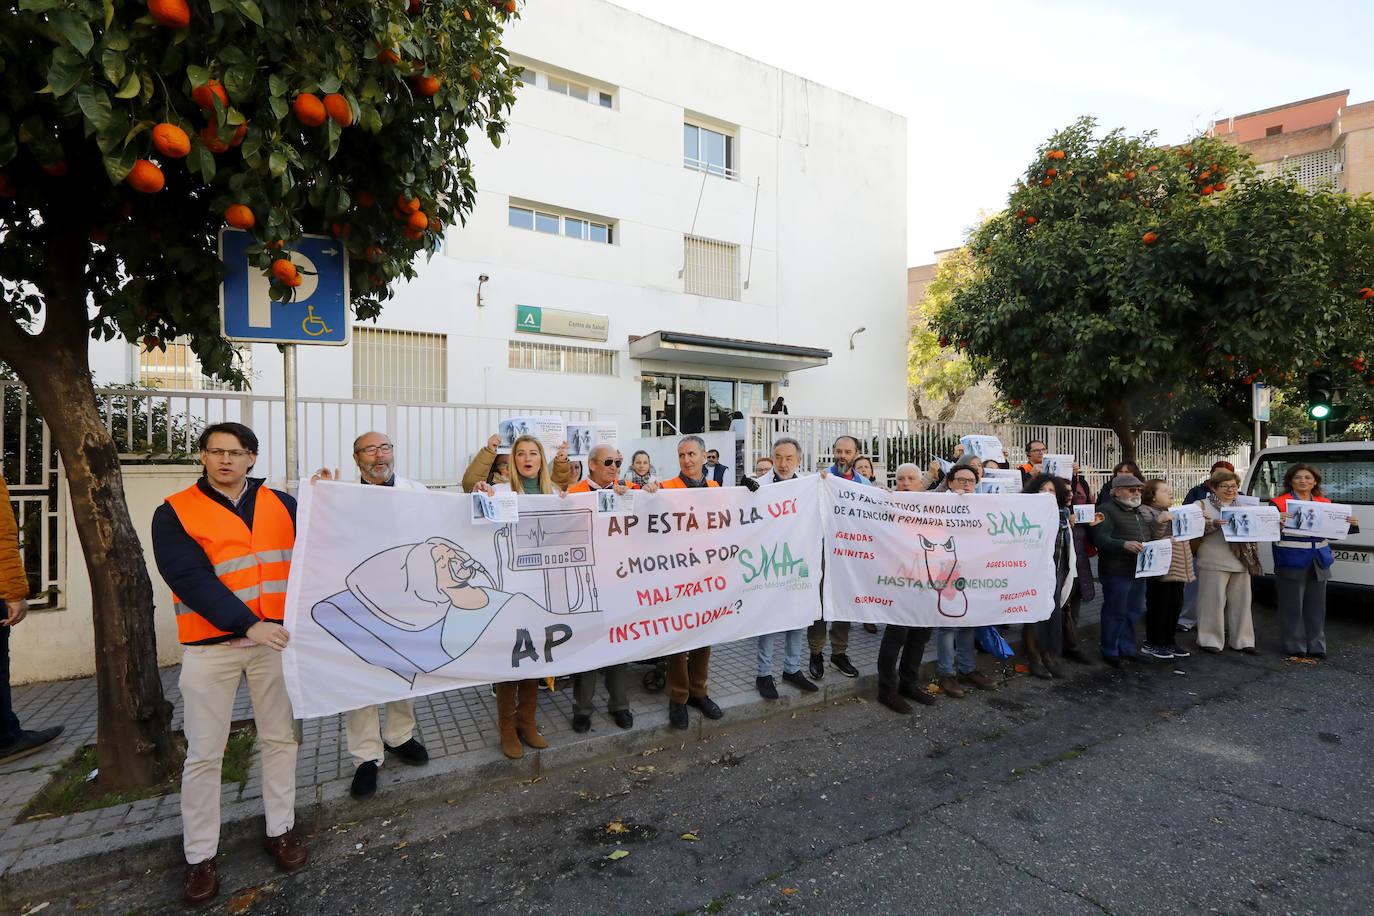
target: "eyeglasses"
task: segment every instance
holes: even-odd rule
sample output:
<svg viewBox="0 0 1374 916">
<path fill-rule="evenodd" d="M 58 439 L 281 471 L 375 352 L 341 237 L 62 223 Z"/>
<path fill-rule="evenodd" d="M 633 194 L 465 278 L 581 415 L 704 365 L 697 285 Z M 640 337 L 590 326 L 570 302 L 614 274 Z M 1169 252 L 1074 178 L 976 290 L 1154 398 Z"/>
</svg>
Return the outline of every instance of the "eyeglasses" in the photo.
<svg viewBox="0 0 1374 916">
<path fill-rule="evenodd" d="M 602 463 L 606 467 L 621 467 L 624 459 L 603 459 Z"/>
<path fill-rule="evenodd" d="M 1034 448 L 1029 450 L 1029 454 L 1044 453 L 1048 450 L 1045 448 Z"/>
<path fill-rule="evenodd" d="M 392 454 L 395 447 L 391 444 L 384 444 L 382 445 L 373 445 L 360 448 L 356 450 L 355 454 L 361 454 L 369 457 L 380 453 L 387 455 Z"/>
<path fill-rule="evenodd" d="M 256 453 L 250 450 L 238 449 L 208 448 L 203 450 L 205 454 L 213 458 L 219 458 L 227 456 L 233 459 L 240 459 Z"/>
</svg>

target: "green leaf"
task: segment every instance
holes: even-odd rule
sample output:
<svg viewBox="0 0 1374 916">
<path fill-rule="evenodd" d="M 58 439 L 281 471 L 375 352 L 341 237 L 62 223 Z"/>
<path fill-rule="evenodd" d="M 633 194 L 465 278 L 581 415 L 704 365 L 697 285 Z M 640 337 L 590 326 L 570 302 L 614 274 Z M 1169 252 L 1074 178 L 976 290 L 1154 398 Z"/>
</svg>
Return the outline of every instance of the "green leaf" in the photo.
<svg viewBox="0 0 1374 916">
<path fill-rule="evenodd" d="M 103 36 L 102 43 L 105 48 L 118 51 L 127 51 L 131 46 L 129 37 L 123 31 L 116 29 L 107 29 Z"/>
<path fill-rule="evenodd" d="M 186 69 L 187 76 L 192 86 L 198 86 L 205 85 L 211 77 L 211 73 L 208 68 L 194 65 L 189 65 Z"/>
<path fill-rule="evenodd" d="M 327 75 L 320 81 L 319 88 L 323 94 L 328 94 L 337 93 L 341 86 L 341 78 L 336 74 L 332 73 Z"/>
<path fill-rule="evenodd" d="M 287 158 L 284 152 L 279 148 L 273 150 L 269 156 L 269 171 L 272 177 L 276 178 L 281 177 L 286 170 L 287 166 Z"/>
<path fill-rule="evenodd" d="M 235 0 L 235 5 L 244 16 L 256 24 L 260 28 L 264 26 L 262 14 L 257 4 L 251 0 Z"/>
<path fill-rule="evenodd" d="M 103 165 L 112 183 L 117 184 L 123 181 L 131 170 L 137 158 L 133 150 L 125 150 L 118 154 L 108 154 L 103 157 Z"/>
<path fill-rule="evenodd" d="M 104 28 L 108 31 L 113 21 L 115 12 L 113 0 L 103 0 L 104 18 Z"/>
<path fill-rule="evenodd" d="M 233 66 L 226 72 L 223 81 L 226 90 L 231 99 L 245 98 L 250 95 L 254 79 L 254 70 L 251 64 L 246 63 Z"/>
<path fill-rule="evenodd" d="M 104 129 L 109 125 L 112 114 L 111 103 L 108 96 L 103 89 L 99 89 L 88 83 L 80 85 L 76 90 L 75 96 L 80 107 L 87 120 L 99 131 Z"/>
<path fill-rule="evenodd" d="M 199 169 L 202 177 L 208 184 L 213 178 L 216 171 L 216 166 L 214 155 L 202 144 L 198 146 Z"/>
<path fill-rule="evenodd" d="M 125 78 L 126 66 L 124 53 L 107 47 L 101 54 L 101 64 L 107 78 L 114 84 L 118 84 Z"/>
<path fill-rule="evenodd" d="M 64 47 L 57 47 L 54 52 L 52 64 L 47 73 L 47 86 L 39 92 L 50 93 L 59 98 L 71 91 L 86 74 L 86 60 Z"/>
<path fill-rule="evenodd" d="M 130 72 L 117 92 L 115 97 L 121 99 L 127 99 L 132 98 L 139 94 L 141 87 L 141 82 L 136 72 Z"/>
<path fill-rule="evenodd" d="M 83 55 L 88 54 L 94 45 L 94 37 L 89 23 L 84 16 L 74 11 L 62 9 L 53 11 L 48 15 L 49 22 L 53 24 L 64 39 Z"/>
<path fill-rule="evenodd" d="M 286 95 L 289 87 L 285 80 L 275 73 L 270 75 L 268 83 L 270 95 L 274 97 L 281 97 Z"/>
<path fill-rule="evenodd" d="M 288 105 L 284 98 L 276 96 L 269 98 L 269 105 L 273 113 L 278 121 L 284 120 L 287 116 L 288 110 Z"/>
<path fill-rule="evenodd" d="M 331 118 L 327 122 L 328 150 L 326 158 L 332 160 L 337 153 L 342 132 L 341 125 Z"/>
</svg>

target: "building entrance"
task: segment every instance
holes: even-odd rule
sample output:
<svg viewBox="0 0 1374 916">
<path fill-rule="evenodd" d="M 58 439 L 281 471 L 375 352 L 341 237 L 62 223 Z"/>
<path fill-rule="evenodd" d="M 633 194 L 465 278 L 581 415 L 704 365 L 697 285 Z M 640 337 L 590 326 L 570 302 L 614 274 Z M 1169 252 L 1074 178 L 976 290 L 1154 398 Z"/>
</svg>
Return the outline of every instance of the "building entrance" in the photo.
<svg viewBox="0 0 1374 916">
<path fill-rule="evenodd" d="M 742 380 L 681 375 L 655 375 L 641 376 L 641 436 L 660 437 L 729 430 L 733 412 L 738 411 L 745 414 L 763 412 L 768 407 L 768 383 Z"/>
</svg>

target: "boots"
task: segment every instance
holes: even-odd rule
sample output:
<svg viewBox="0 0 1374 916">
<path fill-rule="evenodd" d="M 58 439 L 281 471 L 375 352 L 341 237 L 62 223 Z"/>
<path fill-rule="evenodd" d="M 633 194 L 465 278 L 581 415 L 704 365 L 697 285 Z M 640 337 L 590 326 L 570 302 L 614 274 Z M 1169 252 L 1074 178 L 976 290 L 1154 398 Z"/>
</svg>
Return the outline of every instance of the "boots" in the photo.
<svg viewBox="0 0 1374 916">
<path fill-rule="evenodd" d="M 494 684 L 497 703 L 498 727 L 503 752 L 508 758 L 517 759 L 523 757 L 523 748 L 516 729 L 517 684 L 512 682 Z"/>
<path fill-rule="evenodd" d="M 532 748 L 539 749 L 547 747 L 547 742 L 539 733 L 536 722 L 536 714 L 539 686 L 539 681 L 531 679 L 518 681 L 518 701 L 516 711 L 516 731 L 521 739 Z"/>
</svg>

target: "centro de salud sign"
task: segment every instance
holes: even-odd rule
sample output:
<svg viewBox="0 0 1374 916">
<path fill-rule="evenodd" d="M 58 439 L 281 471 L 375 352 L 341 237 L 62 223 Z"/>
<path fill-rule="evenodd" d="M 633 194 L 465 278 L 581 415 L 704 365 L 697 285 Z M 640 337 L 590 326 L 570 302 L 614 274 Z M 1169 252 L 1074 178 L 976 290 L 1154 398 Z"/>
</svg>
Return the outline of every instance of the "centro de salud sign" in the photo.
<svg viewBox="0 0 1374 916">
<path fill-rule="evenodd" d="M 609 326 L 608 316 L 568 311 L 525 305 L 517 305 L 516 331 L 535 334 L 560 336 L 604 341 L 608 340 Z"/>
</svg>

